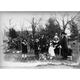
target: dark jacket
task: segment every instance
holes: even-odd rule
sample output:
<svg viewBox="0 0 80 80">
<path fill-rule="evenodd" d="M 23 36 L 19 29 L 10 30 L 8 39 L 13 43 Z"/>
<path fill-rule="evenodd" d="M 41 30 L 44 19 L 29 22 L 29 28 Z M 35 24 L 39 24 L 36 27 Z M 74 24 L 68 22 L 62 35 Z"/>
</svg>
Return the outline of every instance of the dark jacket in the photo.
<svg viewBox="0 0 80 80">
<path fill-rule="evenodd" d="M 27 44 L 22 43 L 22 53 L 24 54 L 25 52 L 25 55 L 28 51 L 27 50 Z"/>
<path fill-rule="evenodd" d="M 63 49 L 68 49 L 67 42 L 67 41 L 66 37 L 63 37 L 59 42 L 57 46 L 57 48 L 60 44 L 62 48 Z"/>
</svg>

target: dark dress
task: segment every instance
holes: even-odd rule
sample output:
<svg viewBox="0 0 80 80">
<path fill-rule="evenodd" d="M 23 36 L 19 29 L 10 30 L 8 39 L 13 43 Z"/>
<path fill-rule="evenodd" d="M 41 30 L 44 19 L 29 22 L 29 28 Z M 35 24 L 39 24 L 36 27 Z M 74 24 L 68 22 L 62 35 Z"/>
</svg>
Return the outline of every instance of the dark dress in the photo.
<svg viewBox="0 0 80 80">
<path fill-rule="evenodd" d="M 27 54 L 28 50 L 27 52 L 27 44 L 22 43 L 22 54 Z"/>
<path fill-rule="evenodd" d="M 55 51 L 55 55 L 59 55 L 59 47 L 57 47 L 53 50 Z M 54 42 L 53 43 L 54 46 L 59 44 Z"/>
</svg>

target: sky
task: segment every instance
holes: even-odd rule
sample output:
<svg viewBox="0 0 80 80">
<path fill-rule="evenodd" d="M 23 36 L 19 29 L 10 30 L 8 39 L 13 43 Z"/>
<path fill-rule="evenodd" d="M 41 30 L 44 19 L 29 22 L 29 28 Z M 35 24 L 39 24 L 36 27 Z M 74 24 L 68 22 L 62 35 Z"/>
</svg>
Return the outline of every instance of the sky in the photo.
<svg viewBox="0 0 80 80">
<path fill-rule="evenodd" d="M 38 20 L 40 18 L 44 19 L 41 21 L 41 24 L 45 24 L 47 19 L 50 17 L 50 14 L 47 14 L 43 13 L 45 14 L 38 13 L 34 13 L 20 12 L 6 12 L 8 13 L 4 12 L 6 13 L 1 13 L 1 26 L 5 27 L 6 26 L 9 28 L 14 25 L 16 24 L 16 26 L 14 28 L 17 30 L 21 30 L 22 25 L 24 24 L 24 27 L 22 28 L 28 28 L 28 30 L 31 30 L 31 21 L 33 17 Z M 11 19 L 11 26 L 9 23 L 9 19 Z"/>
<path fill-rule="evenodd" d="M 17 31 L 21 30 L 21 28 L 26 29 L 30 31 L 32 30 L 31 27 L 31 23 L 33 16 L 37 22 L 41 17 L 40 25 L 41 23 L 45 28 L 45 25 L 50 17 L 56 17 L 58 20 L 62 28 L 62 20 L 63 16 L 67 15 L 66 16 L 68 17 L 68 19 L 72 18 L 70 17 L 74 15 L 78 12 L 47 12 L 49 11 L 43 12 L 29 12 L 23 11 L 25 12 L 0 12 L 0 25 L 2 28 L 8 30 L 6 29 L 14 26 L 14 29 Z M 65 17 L 65 23 L 67 18 Z M 66 30 L 68 33 L 70 32 Z"/>
</svg>

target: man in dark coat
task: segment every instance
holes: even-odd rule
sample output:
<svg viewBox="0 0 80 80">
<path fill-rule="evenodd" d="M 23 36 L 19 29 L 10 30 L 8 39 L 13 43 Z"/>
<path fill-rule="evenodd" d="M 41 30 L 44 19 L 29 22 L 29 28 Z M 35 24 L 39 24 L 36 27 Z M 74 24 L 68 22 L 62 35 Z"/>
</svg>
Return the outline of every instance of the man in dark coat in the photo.
<svg viewBox="0 0 80 80">
<path fill-rule="evenodd" d="M 44 52 L 46 52 L 46 46 L 47 42 L 45 37 L 44 36 L 43 34 L 42 37 L 41 37 L 39 42 L 42 55 Z"/>
<path fill-rule="evenodd" d="M 37 38 L 34 43 L 34 49 L 35 57 L 38 61 L 39 57 L 39 40 Z"/>
<path fill-rule="evenodd" d="M 67 59 L 68 55 L 72 54 L 71 53 L 70 49 L 68 49 L 66 35 L 65 37 L 66 33 L 64 32 L 62 32 L 61 36 L 62 34 L 62 38 L 58 44 L 57 47 L 61 45 L 61 55 L 63 59 Z"/>
</svg>

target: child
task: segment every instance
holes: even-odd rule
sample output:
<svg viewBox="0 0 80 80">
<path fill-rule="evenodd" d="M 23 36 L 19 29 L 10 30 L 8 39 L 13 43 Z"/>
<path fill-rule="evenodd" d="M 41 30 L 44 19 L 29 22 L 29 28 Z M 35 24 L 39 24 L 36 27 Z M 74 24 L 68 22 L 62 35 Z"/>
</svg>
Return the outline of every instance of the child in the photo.
<svg viewBox="0 0 80 80">
<path fill-rule="evenodd" d="M 54 53 L 55 45 L 53 48 L 53 45 L 50 41 L 50 46 L 48 52 L 50 56 L 50 59 L 54 59 L 52 58 L 55 57 L 55 51 Z"/>
</svg>

